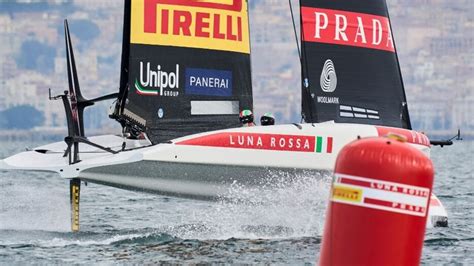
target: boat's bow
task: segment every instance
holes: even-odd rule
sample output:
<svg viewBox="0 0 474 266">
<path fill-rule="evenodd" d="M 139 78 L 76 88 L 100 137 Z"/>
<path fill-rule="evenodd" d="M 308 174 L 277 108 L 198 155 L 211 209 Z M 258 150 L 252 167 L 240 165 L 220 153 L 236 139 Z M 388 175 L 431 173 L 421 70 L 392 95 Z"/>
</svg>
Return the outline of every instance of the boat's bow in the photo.
<svg viewBox="0 0 474 266">
<path fill-rule="evenodd" d="M 55 172 L 59 174 L 64 178 L 75 178 L 80 176 L 80 172 L 86 169 L 108 165 L 121 164 L 139 161 L 143 158 L 142 153 L 133 151 L 112 154 L 84 143 L 79 144 L 80 153 L 79 154 L 80 162 L 73 164 L 69 164 L 68 157 L 64 156 L 67 146 L 65 142 L 57 142 L 42 146 L 29 151 L 22 152 L 4 159 L 0 161 L 0 169 L 9 170 L 20 170 L 43 171 Z M 117 136 L 111 135 L 105 135 L 88 138 L 90 141 L 115 150 L 121 150 L 123 139 Z"/>
</svg>

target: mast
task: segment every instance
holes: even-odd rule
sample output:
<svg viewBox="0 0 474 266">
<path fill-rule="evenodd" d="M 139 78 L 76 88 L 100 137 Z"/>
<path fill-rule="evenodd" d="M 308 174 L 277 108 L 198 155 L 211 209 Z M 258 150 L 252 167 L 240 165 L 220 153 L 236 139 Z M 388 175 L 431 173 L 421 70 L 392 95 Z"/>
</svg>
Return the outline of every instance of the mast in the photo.
<svg viewBox="0 0 474 266">
<path fill-rule="evenodd" d="M 124 127 L 126 124 L 126 120 L 121 119 L 121 117 L 127 96 L 128 90 L 128 78 L 129 62 L 130 30 L 130 18 L 131 0 L 124 0 L 124 11 L 123 30 L 122 49 L 120 75 L 120 81 L 118 97 L 116 103 L 114 111 L 110 117 L 118 120 Z"/>
</svg>

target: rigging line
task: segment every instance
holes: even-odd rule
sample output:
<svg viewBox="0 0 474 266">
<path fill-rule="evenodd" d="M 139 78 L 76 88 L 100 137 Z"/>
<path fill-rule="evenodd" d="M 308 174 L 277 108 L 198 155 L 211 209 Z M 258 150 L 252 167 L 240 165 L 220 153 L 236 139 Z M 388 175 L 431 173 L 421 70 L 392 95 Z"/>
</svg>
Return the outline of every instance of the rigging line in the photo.
<svg viewBox="0 0 474 266">
<path fill-rule="evenodd" d="M 292 5 L 292 0 L 287 1 L 289 2 L 290 11 L 293 25 L 294 32 L 298 54 L 300 60 L 301 62 L 301 53 L 299 43 L 297 32 L 294 16 Z"/>
<path fill-rule="evenodd" d="M 302 76 L 302 81 L 303 87 L 306 91 L 307 94 L 308 92 L 308 98 L 307 96 L 308 102 L 309 114 L 312 126 L 314 127 L 313 113 L 312 110 L 313 100 L 311 96 L 311 93 L 309 80 L 307 77 L 309 71 L 308 70 L 308 62 L 307 57 L 306 46 L 303 41 L 305 38 L 304 32 L 303 17 L 301 9 L 302 5 L 301 0 L 299 0 L 300 12 L 300 24 L 301 46 L 301 58 L 300 60 Z"/>
</svg>

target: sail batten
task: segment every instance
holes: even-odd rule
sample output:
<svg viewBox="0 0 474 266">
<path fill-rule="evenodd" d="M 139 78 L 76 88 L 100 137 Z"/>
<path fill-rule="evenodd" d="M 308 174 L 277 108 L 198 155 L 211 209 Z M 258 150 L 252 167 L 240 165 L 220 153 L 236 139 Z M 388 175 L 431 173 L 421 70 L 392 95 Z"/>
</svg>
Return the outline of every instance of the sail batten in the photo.
<svg viewBox="0 0 474 266">
<path fill-rule="evenodd" d="M 238 112 L 242 109 L 249 109 L 253 108 L 250 66 L 250 50 L 247 0 L 229 0 L 225 1 L 213 0 L 200 1 L 194 0 L 126 0 L 129 6 L 128 13 L 129 20 L 123 24 L 129 28 L 128 36 L 124 36 L 124 45 L 128 51 L 126 66 L 127 71 L 121 73 L 127 77 L 120 80 L 127 80 L 126 99 L 121 101 L 123 106 L 118 119 L 126 127 L 132 128 L 136 131 L 144 132 L 153 143 L 165 142 L 171 139 L 199 132 L 239 126 Z"/>
<path fill-rule="evenodd" d="M 406 98 L 401 75 L 389 18 L 385 0 L 370 1 L 314 0 L 300 0 L 303 60 L 302 64 L 303 98 L 302 102 L 303 116 L 306 122 L 321 122 L 333 120 L 340 122 L 382 125 L 406 128 L 410 128 Z"/>
</svg>

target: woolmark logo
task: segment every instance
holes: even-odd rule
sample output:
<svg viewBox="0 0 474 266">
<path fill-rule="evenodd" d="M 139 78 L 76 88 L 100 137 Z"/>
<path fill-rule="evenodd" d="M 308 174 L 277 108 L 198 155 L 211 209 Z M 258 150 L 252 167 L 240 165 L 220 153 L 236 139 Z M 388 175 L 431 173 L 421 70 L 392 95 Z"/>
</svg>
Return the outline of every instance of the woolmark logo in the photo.
<svg viewBox="0 0 474 266">
<path fill-rule="evenodd" d="M 166 96 L 175 97 L 179 95 L 178 88 L 179 90 L 179 71 L 180 67 L 179 64 L 176 64 L 175 71 L 166 71 L 166 69 L 162 69 L 162 65 L 158 65 L 154 67 L 151 66 L 150 62 L 144 63 L 140 61 L 140 75 L 139 80 L 135 79 L 135 86 L 137 93 L 143 95 L 147 95 Z"/>
<path fill-rule="evenodd" d="M 334 92 L 337 86 L 337 77 L 333 61 L 329 59 L 325 61 L 320 78 L 320 83 L 321 89 L 325 92 Z"/>
</svg>

